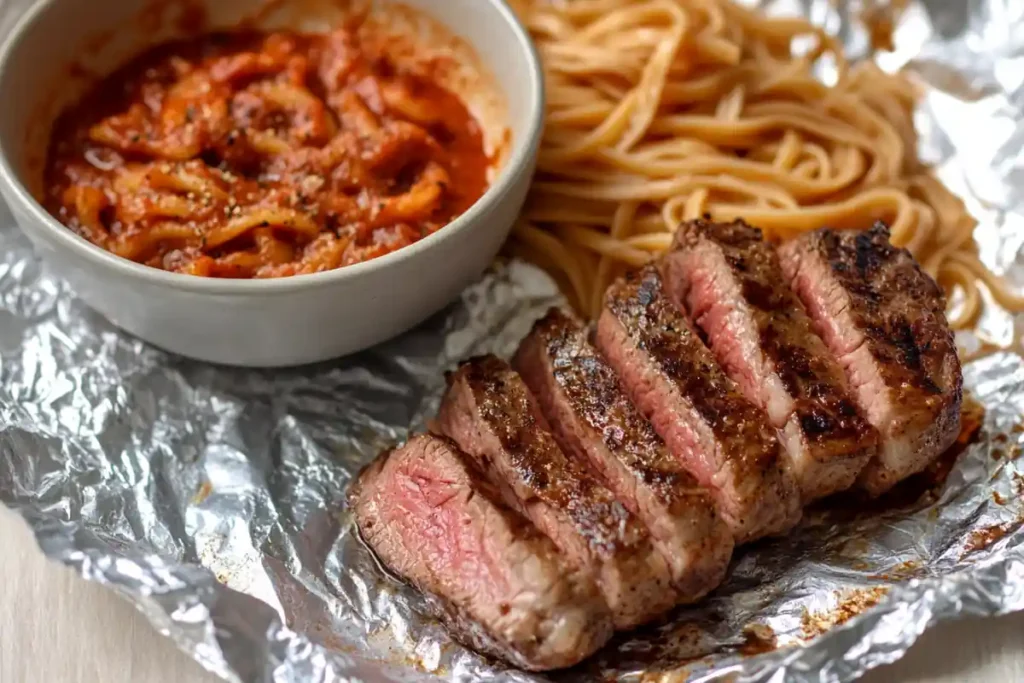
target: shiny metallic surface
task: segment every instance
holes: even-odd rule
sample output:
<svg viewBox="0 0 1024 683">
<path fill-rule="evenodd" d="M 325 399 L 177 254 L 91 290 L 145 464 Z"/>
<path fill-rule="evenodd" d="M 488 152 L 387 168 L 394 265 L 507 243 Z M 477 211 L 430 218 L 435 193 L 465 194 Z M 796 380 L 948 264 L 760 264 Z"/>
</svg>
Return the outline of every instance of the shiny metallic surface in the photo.
<svg viewBox="0 0 1024 683">
<path fill-rule="evenodd" d="M 203 665 L 230 681 L 421 681 L 637 680 L 852 681 L 868 669 L 898 659 L 929 625 L 966 615 L 993 615 L 1024 609 L 1024 433 L 1024 361 L 1006 352 L 967 365 L 965 385 L 987 407 L 982 437 L 962 454 L 941 488 L 904 487 L 905 496 L 872 510 L 859 503 L 812 511 L 798 533 L 738 551 L 725 586 L 697 607 L 679 610 L 669 624 L 621 637 L 580 668 L 543 678 L 510 671 L 451 643 L 417 594 L 386 576 L 354 535 L 343 505 L 345 486 L 355 471 L 382 448 L 423 426 L 435 408 L 446 368 L 477 352 L 509 353 L 544 308 L 560 299 L 552 282 L 531 267 L 516 263 L 498 266 L 447 312 L 401 339 L 341 362 L 287 371 L 243 371 L 213 367 L 173 357 L 122 334 L 83 306 L 36 257 L 5 214 L 0 231 L 0 500 L 26 517 L 46 554 L 127 597 L 165 634 Z M 881 58 L 886 69 L 907 66 L 927 88 L 919 118 L 922 151 L 981 221 L 977 236 L 983 257 L 1018 286 L 1024 285 L 1024 21 L 1024 5 L 1010 0 L 928 1 L 911 4 L 896 32 L 897 53 Z M 840 34 L 855 53 L 867 44 L 853 20 L 861 5 L 823 0 L 779 0 L 765 4 L 770 11 L 804 12 Z M 1024 320 L 990 310 L 978 328 L 987 341 L 1006 345 Z M 960 343 L 972 350 L 978 340 L 965 334 Z"/>
</svg>

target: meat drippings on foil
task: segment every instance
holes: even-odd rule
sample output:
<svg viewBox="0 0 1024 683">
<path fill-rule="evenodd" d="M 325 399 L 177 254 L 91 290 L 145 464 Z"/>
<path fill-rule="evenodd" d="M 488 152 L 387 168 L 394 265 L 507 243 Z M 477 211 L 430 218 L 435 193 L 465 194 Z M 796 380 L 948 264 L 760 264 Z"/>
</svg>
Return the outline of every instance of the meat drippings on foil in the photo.
<svg viewBox="0 0 1024 683">
<path fill-rule="evenodd" d="M 844 624 L 851 619 L 878 604 L 888 593 L 890 589 L 879 587 L 873 588 L 840 592 L 837 596 L 837 604 L 832 608 L 823 612 L 812 612 L 805 610 L 801 616 L 802 631 L 804 638 L 809 639 L 815 638 L 840 625 Z"/>
<path fill-rule="evenodd" d="M 778 648 L 778 639 L 771 627 L 764 624 L 755 623 L 747 625 L 743 630 L 744 642 L 738 650 L 744 655 L 751 656 L 762 654 L 773 651 Z"/>
</svg>

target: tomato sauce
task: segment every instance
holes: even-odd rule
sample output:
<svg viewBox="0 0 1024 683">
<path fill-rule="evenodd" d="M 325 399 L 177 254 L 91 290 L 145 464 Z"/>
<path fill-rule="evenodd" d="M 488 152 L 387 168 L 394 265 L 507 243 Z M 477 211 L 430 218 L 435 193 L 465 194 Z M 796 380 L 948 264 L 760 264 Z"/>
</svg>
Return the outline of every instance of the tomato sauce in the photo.
<svg viewBox="0 0 1024 683">
<path fill-rule="evenodd" d="M 326 34 L 237 32 L 212 34 L 154 47 L 96 85 L 80 102 L 63 113 L 55 126 L 47 161 L 47 207 L 66 227 L 113 253 L 156 268 L 212 277 L 263 278 L 323 271 L 371 259 L 407 246 L 437 231 L 471 206 L 486 190 L 489 164 L 480 127 L 460 98 L 403 55 L 389 49 L 389 41 L 354 22 Z"/>
</svg>

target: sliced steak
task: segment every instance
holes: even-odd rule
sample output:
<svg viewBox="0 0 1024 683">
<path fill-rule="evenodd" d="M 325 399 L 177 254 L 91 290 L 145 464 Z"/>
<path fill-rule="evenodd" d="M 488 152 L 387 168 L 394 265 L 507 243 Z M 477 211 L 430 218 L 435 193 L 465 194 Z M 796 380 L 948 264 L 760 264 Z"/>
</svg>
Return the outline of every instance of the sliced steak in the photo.
<svg viewBox="0 0 1024 683">
<path fill-rule="evenodd" d="M 911 474 L 921 471 L 954 442 L 959 432 L 962 394 L 962 373 L 954 341 L 944 314 L 945 300 L 941 289 L 918 265 L 909 253 L 890 244 L 887 226 L 878 223 L 866 232 L 819 230 L 782 245 L 779 250 L 785 273 L 815 324 L 816 329 L 845 370 L 851 389 L 863 413 L 881 435 L 880 455 L 867 466 L 861 476 L 861 483 L 871 493 L 880 494 Z"/>
<path fill-rule="evenodd" d="M 637 407 L 648 418 L 673 453 L 700 483 L 710 488 L 738 543 L 785 531 L 796 525 L 802 513 L 798 487 L 784 464 L 780 445 L 763 412 L 743 397 L 665 293 L 660 274 L 654 266 L 648 266 L 614 283 L 606 295 L 605 307 L 598 322 L 597 344 Z"/>
<path fill-rule="evenodd" d="M 528 517 L 578 566 L 590 568 L 612 610 L 617 628 L 630 628 L 662 614 L 678 603 L 667 562 L 654 547 L 646 530 L 584 465 L 566 457 L 558 447 L 524 382 L 506 363 L 490 355 L 470 360 L 448 376 L 449 387 L 438 417 L 442 430 L 459 444 L 504 491 L 507 499 Z"/>
<path fill-rule="evenodd" d="M 588 341 L 584 326 L 561 310 L 553 308 L 536 326 L 520 347 L 514 364 L 533 393 L 564 452 L 590 464 L 617 498 L 647 526 L 655 543 L 672 568 L 674 582 L 682 601 L 695 601 L 714 589 L 722 581 L 734 546 L 730 530 L 716 511 L 713 499 L 669 452 L 650 424 L 634 408 L 619 385 L 614 373 Z"/>
<path fill-rule="evenodd" d="M 877 450 L 878 434 L 859 413 L 848 389 L 843 371 L 815 332 L 803 306 L 785 281 L 776 251 L 762 239 L 761 231 L 741 221 L 718 223 L 697 219 L 679 227 L 674 245 L 661 264 L 667 288 L 676 305 L 685 309 L 707 337 L 709 347 L 724 370 L 750 401 L 764 410 L 778 433 L 789 459 L 790 469 L 800 486 L 804 503 L 849 488 Z"/>
<path fill-rule="evenodd" d="M 522 516 L 502 503 L 499 493 L 479 474 L 474 464 L 449 439 L 422 434 L 396 450 L 382 454 L 363 471 L 350 491 L 349 499 L 361 535 L 387 567 L 436 599 L 443 619 L 455 636 L 473 648 L 501 657 L 518 668 L 544 670 L 569 666 L 581 661 L 605 643 L 613 631 L 608 607 L 590 576 L 569 568 L 554 544 Z"/>
</svg>

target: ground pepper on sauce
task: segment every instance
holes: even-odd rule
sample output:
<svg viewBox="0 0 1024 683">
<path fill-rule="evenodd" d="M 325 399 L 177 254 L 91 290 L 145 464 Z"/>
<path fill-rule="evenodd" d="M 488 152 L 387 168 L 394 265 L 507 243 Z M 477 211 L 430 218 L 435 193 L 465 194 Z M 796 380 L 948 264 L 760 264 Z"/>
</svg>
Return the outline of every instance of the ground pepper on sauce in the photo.
<svg viewBox="0 0 1024 683">
<path fill-rule="evenodd" d="M 105 79 L 57 120 L 47 158 L 48 210 L 73 231 L 113 253 L 156 268 L 212 277 L 263 278 L 323 271 L 375 258 L 413 243 L 437 231 L 466 210 L 486 191 L 489 162 L 480 127 L 463 102 L 383 37 L 356 21 L 325 34 L 243 31 L 211 34 L 154 47 Z"/>
</svg>

